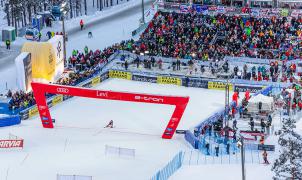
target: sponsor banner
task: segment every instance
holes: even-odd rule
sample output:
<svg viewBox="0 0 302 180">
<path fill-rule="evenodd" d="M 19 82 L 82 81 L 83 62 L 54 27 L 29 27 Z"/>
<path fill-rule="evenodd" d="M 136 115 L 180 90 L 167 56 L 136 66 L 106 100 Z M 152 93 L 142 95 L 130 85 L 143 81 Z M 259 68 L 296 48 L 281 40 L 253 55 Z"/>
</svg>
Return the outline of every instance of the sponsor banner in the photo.
<svg viewBox="0 0 302 180">
<path fill-rule="evenodd" d="M 21 140 L 0 140 L 0 148 L 23 148 L 23 139 L 19 139 Z"/>
<path fill-rule="evenodd" d="M 189 79 L 189 81 L 187 85 L 189 87 L 204 88 L 208 88 L 208 82 L 207 80 L 197 79 Z M 186 81 L 184 78 L 183 82 L 183 86 L 186 86 L 186 82 L 184 81 Z"/>
<path fill-rule="evenodd" d="M 261 9 L 260 10 L 260 16 L 264 17 L 267 16 L 268 16 L 269 12 L 269 9 L 263 9 L 265 8 Z"/>
<path fill-rule="evenodd" d="M 32 75 L 32 67 L 31 54 L 27 52 L 23 52 L 15 59 L 15 63 L 17 70 L 17 81 L 19 89 L 25 91 L 25 92 L 29 92 L 31 89 Z"/>
<path fill-rule="evenodd" d="M 189 6 L 185 5 L 180 5 L 180 12 L 185 13 L 189 12 L 190 8 L 189 10 Z"/>
<path fill-rule="evenodd" d="M 302 15 L 302 10 L 299 10 L 295 9 L 297 10 L 292 10 L 291 16 L 293 17 L 297 17 Z"/>
<path fill-rule="evenodd" d="M 52 101 L 48 101 L 47 104 L 48 108 L 51 108 L 53 106 Z"/>
<path fill-rule="evenodd" d="M 236 10 L 236 8 L 234 7 L 225 7 L 226 11 L 229 12 L 235 12 Z"/>
<path fill-rule="evenodd" d="M 54 106 L 63 101 L 63 95 L 57 95 L 59 96 L 55 96 L 52 101 L 52 105 Z"/>
<path fill-rule="evenodd" d="M 274 151 L 275 151 L 275 146 L 273 145 L 268 145 L 258 144 L 258 150 Z"/>
<path fill-rule="evenodd" d="M 112 78 L 118 78 L 123 79 L 132 80 L 132 74 L 129 72 L 118 71 L 114 70 L 110 70 L 109 73 L 109 77 Z"/>
<path fill-rule="evenodd" d="M 20 112 L 21 120 L 25 120 L 29 119 L 29 111 L 22 111 L 24 112 Z"/>
<path fill-rule="evenodd" d="M 208 82 L 208 89 L 221 90 L 225 90 L 226 84 L 225 82 Z M 229 86 L 229 90 L 232 91 L 233 89 L 233 87 L 231 83 L 229 83 L 228 86 Z"/>
<path fill-rule="evenodd" d="M 63 97 L 63 101 L 67 100 L 73 97 L 74 96 L 70 96 L 64 95 Z"/>
<path fill-rule="evenodd" d="M 101 74 L 100 79 L 101 83 L 102 82 L 108 79 L 109 77 L 109 72 L 105 72 L 104 74 Z"/>
<path fill-rule="evenodd" d="M 90 81 L 82 85 L 82 87 L 87 87 L 88 88 L 92 86 L 92 81 Z"/>
<path fill-rule="evenodd" d="M 43 42 L 25 42 L 22 48 L 22 52 L 28 52 L 31 54 L 32 70 L 32 77 L 33 81 L 40 82 L 45 82 L 49 83 L 54 81 L 55 74 L 56 68 L 56 58 L 55 51 L 51 43 Z"/>
<path fill-rule="evenodd" d="M 254 86 L 240 85 L 235 85 L 235 86 L 234 90 L 237 91 L 242 92 L 246 92 L 248 90 L 252 93 L 256 93 L 264 88 L 261 86 Z"/>
<path fill-rule="evenodd" d="M 64 66 L 63 43 L 63 38 L 61 35 L 57 35 L 52 38 L 46 42 L 25 42 L 22 48 L 22 52 L 26 52 L 30 53 L 31 57 L 31 70 L 32 80 L 35 82 L 42 82 L 46 83 L 53 82 L 59 79 L 64 70 Z"/>
<path fill-rule="evenodd" d="M 251 11 L 251 16 L 257 17 L 260 16 L 260 9 L 254 8 L 252 8 Z"/>
<path fill-rule="evenodd" d="M 209 6 L 208 9 L 210 11 L 217 11 L 217 6 Z"/>
<path fill-rule="evenodd" d="M 201 11 L 201 5 L 196 4 L 192 4 L 192 9 L 198 13 L 202 12 Z"/>
<path fill-rule="evenodd" d="M 98 76 L 96 77 L 94 77 L 91 82 L 91 85 L 94 86 L 95 86 L 101 82 L 100 79 L 100 77 Z"/>
<path fill-rule="evenodd" d="M 36 105 L 34 107 L 30 109 L 28 114 L 29 114 L 28 118 L 32 118 L 34 116 L 38 114 L 38 109 Z"/>
<path fill-rule="evenodd" d="M 186 130 L 176 130 L 176 134 L 186 134 Z"/>
<path fill-rule="evenodd" d="M 281 16 L 287 17 L 289 14 L 289 13 L 288 9 L 282 9 L 281 12 Z"/>
<path fill-rule="evenodd" d="M 226 11 L 225 12 L 225 7 L 223 6 L 218 6 L 216 12 L 219 13 L 225 13 Z"/>
<path fill-rule="evenodd" d="M 193 4 L 192 6 L 192 10 L 193 8 L 197 13 L 201 13 L 205 15 L 206 14 L 208 14 L 208 6 L 206 5 L 202 5 L 204 6 L 197 4 Z"/>
<path fill-rule="evenodd" d="M 134 97 L 135 101 L 144 102 L 146 102 L 159 103 L 159 104 L 164 103 L 164 98 L 152 97 L 154 96 L 146 95 L 135 95 Z"/>
<path fill-rule="evenodd" d="M 153 83 L 157 83 L 157 77 L 153 77 L 138 75 L 132 75 L 132 80 L 136 81 L 147 82 Z"/>
<path fill-rule="evenodd" d="M 182 80 L 179 78 L 172 77 L 158 76 L 157 79 L 157 83 L 160 84 L 172 84 L 180 86 L 182 85 Z"/>
<path fill-rule="evenodd" d="M 55 53 L 54 52 L 54 57 L 56 62 L 55 73 L 54 80 L 57 81 L 59 79 L 61 75 L 64 71 L 64 53 L 63 40 L 63 36 L 61 35 L 56 35 L 49 40 L 47 42 L 52 44 L 52 47 Z"/>
</svg>

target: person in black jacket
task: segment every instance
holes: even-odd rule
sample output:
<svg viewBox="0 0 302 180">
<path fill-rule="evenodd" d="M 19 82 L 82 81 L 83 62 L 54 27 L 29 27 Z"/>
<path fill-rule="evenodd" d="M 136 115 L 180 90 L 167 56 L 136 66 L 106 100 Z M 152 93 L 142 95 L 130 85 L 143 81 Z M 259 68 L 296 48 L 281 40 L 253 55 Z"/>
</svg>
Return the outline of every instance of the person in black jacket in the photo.
<svg viewBox="0 0 302 180">
<path fill-rule="evenodd" d="M 218 144 L 215 148 L 215 152 L 217 157 L 219 156 L 219 146 Z"/>
<path fill-rule="evenodd" d="M 179 59 L 177 59 L 176 64 L 176 70 L 180 70 L 180 67 L 181 63 Z"/>
</svg>

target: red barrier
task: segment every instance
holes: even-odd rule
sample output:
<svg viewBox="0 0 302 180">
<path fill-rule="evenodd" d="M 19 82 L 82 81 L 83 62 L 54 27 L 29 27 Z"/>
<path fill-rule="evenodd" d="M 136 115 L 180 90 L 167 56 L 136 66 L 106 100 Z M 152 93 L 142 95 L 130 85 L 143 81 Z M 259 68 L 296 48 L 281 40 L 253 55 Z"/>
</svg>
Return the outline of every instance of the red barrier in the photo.
<svg viewBox="0 0 302 180">
<path fill-rule="evenodd" d="M 46 100 L 45 93 L 58 94 L 73 96 L 102 99 L 115 100 L 135 102 L 149 103 L 160 104 L 175 105 L 175 109 L 166 128 L 165 129 L 162 138 L 167 139 L 171 139 L 173 136 L 184 112 L 190 97 L 169 96 L 165 96 L 145 94 L 134 93 L 120 92 L 108 91 L 89 89 L 80 87 L 76 87 L 50 84 L 31 83 L 34 95 L 40 116 L 42 122 L 43 128 L 54 128 L 53 124 L 47 104 Z"/>
</svg>

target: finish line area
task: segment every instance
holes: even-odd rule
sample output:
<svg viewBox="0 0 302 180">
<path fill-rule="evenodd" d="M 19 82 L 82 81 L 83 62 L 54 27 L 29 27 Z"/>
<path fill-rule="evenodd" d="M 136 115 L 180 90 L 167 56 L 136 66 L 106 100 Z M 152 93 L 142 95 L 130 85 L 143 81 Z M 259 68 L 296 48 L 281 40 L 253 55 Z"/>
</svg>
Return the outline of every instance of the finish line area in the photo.
<svg viewBox="0 0 302 180">
<path fill-rule="evenodd" d="M 35 117 L 31 119 L 23 121 L 21 125 L 11 127 L 0 132 L 1 133 L 11 132 L 25 139 L 24 150 L 15 152 L 5 153 L 9 158 L 4 158 L 4 154 L 1 155 L 5 161 L 11 159 L 13 163 L 18 168 L 8 170 L 11 178 L 18 172 L 24 174 L 24 179 L 39 178 L 47 180 L 53 179 L 51 175 L 61 172 L 64 174 L 89 174 L 96 178 L 101 178 L 110 179 L 118 175 L 121 179 L 126 175 L 131 179 L 142 179 L 147 176 L 152 176 L 159 166 L 163 166 L 180 150 L 192 148 L 184 139 L 182 135 L 175 134 L 171 140 L 165 140 L 161 138 L 162 133 L 168 122 L 175 106 L 152 104 L 115 101 L 74 97 L 54 106 L 50 109 L 52 118 L 56 120 L 54 129 L 46 129 L 42 127 L 40 117 Z M 195 88 L 189 88 L 180 86 L 131 81 L 118 79 L 108 79 L 93 89 L 128 91 L 153 94 L 183 96 L 190 96 L 190 100 L 177 129 L 189 129 L 193 127 L 211 114 L 224 106 L 224 91 Z M 110 158 L 104 153 L 106 145 L 118 147 L 135 149 L 135 158 L 128 159 L 122 158 Z M 115 128 L 109 129 L 104 129 L 104 126 L 113 119 Z M 43 162 L 45 167 L 41 167 L 41 162 L 45 156 L 51 156 L 49 162 Z M 27 153 L 31 153 L 20 168 L 18 162 L 22 161 L 27 155 Z M 6 167 L 0 165 L 0 171 L 6 172 Z M 30 166 L 36 173 L 30 172 L 26 166 Z M 80 167 L 89 167 L 88 171 Z M 96 173 L 106 171 L 106 173 Z M 153 159 L 157 159 L 155 163 Z"/>
</svg>

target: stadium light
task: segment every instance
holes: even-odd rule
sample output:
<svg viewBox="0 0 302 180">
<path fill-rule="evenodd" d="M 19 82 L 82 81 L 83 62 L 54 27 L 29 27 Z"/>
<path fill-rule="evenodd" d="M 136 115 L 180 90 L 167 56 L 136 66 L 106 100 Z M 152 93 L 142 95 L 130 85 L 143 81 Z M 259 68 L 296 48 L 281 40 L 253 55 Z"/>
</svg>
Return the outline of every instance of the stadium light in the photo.
<svg viewBox="0 0 302 180">
<path fill-rule="evenodd" d="M 145 12 L 144 7 L 144 0 L 142 0 L 142 24 L 145 24 L 145 15 L 144 17 Z"/>
<path fill-rule="evenodd" d="M 62 24 L 63 38 L 63 52 L 64 56 L 63 54 L 64 63 L 65 65 L 66 59 L 66 38 L 65 23 L 65 15 L 67 14 L 68 10 L 67 6 L 66 8 L 67 3 L 68 2 L 64 1 L 63 2 L 61 5 L 60 10 L 62 14 L 61 16 L 62 20 Z M 68 67 L 68 63 L 67 61 L 67 65 Z"/>
</svg>

